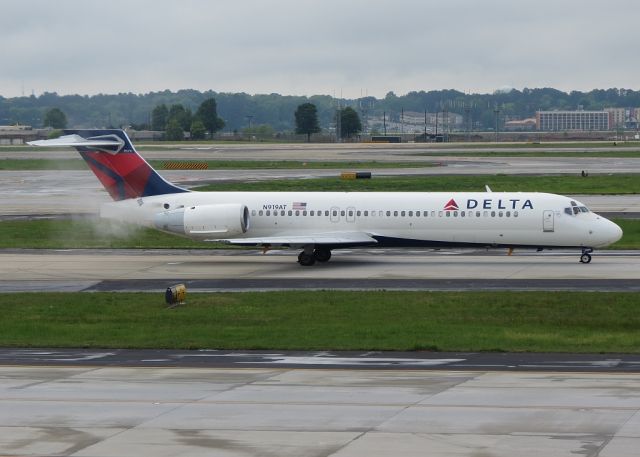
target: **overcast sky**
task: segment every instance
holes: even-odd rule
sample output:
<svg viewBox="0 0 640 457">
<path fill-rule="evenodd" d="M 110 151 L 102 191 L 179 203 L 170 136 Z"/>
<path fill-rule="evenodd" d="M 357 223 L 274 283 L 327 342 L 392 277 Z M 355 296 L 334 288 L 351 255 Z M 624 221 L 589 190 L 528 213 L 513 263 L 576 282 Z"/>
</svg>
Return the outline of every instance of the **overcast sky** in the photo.
<svg viewBox="0 0 640 457">
<path fill-rule="evenodd" d="M 413 90 L 457 89 L 461 91 L 487 93 L 503 87 L 553 87 L 563 90 L 619 87 L 640 89 L 640 57 L 637 52 L 640 33 L 640 3 L 636 0 L 434 0 L 107 0 L 0 0 L 0 95 L 7 97 L 54 92 L 61 94 L 134 93 L 191 88 L 221 92 L 273 93 L 301 95 L 325 94 L 355 98 L 365 94 L 381 97 L 391 90 L 400 95 Z"/>
</svg>

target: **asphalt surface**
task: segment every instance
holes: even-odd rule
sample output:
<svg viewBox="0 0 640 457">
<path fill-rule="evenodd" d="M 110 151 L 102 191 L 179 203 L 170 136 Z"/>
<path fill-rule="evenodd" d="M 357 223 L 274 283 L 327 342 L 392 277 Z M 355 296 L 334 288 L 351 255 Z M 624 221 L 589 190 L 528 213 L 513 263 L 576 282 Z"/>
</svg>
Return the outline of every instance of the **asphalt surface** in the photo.
<svg viewBox="0 0 640 457">
<path fill-rule="evenodd" d="M 254 250 L 28 250 L 0 250 L 0 292 L 47 291 L 130 291 L 163 292 L 169 285 L 185 283 L 189 292 L 267 290 L 367 289 L 422 290 L 571 290 L 594 291 L 638 291 L 640 287 L 640 253 L 636 251 L 596 251 L 590 264 L 579 264 L 579 251 L 515 251 L 512 256 L 506 255 L 506 250 L 444 250 L 363 249 L 359 250 L 336 250 L 330 262 L 304 268 L 297 263 L 295 250 L 269 251 L 266 255 Z"/>
<path fill-rule="evenodd" d="M 96 349 L 44 349 L 4 348 L 0 350 L 0 365 L 53 366 L 106 366 L 129 367 L 196 368 L 256 368 L 327 369 L 444 370 L 476 371 L 481 370 L 504 371 L 543 371 L 566 372 L 640 373 L 640 355 L 630 354 L 598 354 L 471 352 L 401 352 L 379 351 L 252 351 L 194 350 Z"/>
</svg>

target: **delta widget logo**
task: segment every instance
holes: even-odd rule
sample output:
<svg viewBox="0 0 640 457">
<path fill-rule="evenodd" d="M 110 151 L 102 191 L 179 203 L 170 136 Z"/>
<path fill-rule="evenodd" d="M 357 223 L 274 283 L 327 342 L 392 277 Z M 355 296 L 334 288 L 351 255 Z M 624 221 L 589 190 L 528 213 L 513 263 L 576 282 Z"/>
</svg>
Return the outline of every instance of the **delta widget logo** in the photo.
<svg viewBox="0 0 640 457">
<path fill-rule="evenodd" d="M 444 207 L 444 210 L 447 211 L 455 211 L 459 210 L 459 207 L 455 200 L 453 198 L 449 200 Z"/>
</svg>

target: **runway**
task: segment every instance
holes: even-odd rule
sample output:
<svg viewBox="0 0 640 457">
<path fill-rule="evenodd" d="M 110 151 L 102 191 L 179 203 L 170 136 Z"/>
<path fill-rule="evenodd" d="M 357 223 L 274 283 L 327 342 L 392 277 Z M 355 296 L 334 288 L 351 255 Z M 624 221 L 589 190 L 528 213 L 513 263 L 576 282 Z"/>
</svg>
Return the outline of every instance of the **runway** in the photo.
<svg viewBox="0 0 640 457">
<path fill-rule="evenodd" d="M 96 366 L 0 366 L 0 454 L 15 456 L 38 455 L 72 455 L 76 457 L 217 456 L 341 457 L 412 456 L 472 457 L 485 456 L 508 457 L 566 456 L 635 457 L 640 433 L 640 374 L 627 374 L 426 370 L 354 370 L 262 368 L 139 368 Z"/>
<path fill-rule="evenodd" d="M 0 250 L 0 291 L 148 291 L 161 292 L 176 282 L 184 282 L 190 291 L 220 291 L 312 289 L 477 290 L 543 290 L 640 291 L 640 254 L 636 251 L 596 251 L 592 263 L 587 265 L 578 263 L 578 252 L 554 251 L 538 253 L 530 251 L 515 251 L 514 256 L 507 256 L 506 251 L 422 250 L 365 249 L 361 250 L 336 250 L 331 262 L 303 268 L 296 261 L 297 250 L 270 251 L 264 255 L 254 250 L 43 250 Z"/>
</svg>

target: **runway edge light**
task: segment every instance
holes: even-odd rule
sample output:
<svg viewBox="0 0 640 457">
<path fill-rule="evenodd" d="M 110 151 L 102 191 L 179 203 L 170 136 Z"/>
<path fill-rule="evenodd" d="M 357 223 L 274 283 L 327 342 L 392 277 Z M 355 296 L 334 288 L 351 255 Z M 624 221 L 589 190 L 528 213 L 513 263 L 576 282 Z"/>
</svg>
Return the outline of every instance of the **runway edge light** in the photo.
<svg viewBox="0 0 640 457">
<path fill-rule="evenodd" d="M 183 284 L 177 284 L 166 288 L 165 294 L 165 300 L 167 304 L 171 307 L 184 304 L 186 296 L 186 286 Z"/>
</svg>

